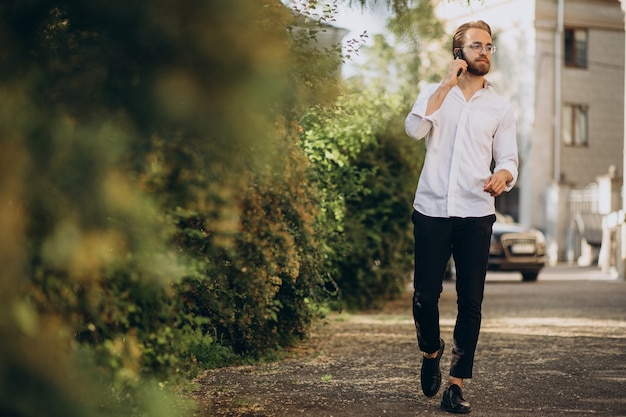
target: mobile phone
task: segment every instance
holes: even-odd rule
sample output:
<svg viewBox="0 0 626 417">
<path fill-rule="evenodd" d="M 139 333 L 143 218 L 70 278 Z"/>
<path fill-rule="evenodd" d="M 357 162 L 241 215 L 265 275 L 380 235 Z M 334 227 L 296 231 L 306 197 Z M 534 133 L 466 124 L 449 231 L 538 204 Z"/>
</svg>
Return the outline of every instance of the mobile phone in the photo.
<svg viewBox="0 0 626 417">
<path fill-rule="evenodd" d="M 454 55 L 454 58 L 464 59 L 462 51 L 461 47 L 460 49 L 459 47 Z M 461 75 L 462 71 L 462 69 L 459 69 L 457 73 L 457 77 L 459 77 Z"/>
</svg>

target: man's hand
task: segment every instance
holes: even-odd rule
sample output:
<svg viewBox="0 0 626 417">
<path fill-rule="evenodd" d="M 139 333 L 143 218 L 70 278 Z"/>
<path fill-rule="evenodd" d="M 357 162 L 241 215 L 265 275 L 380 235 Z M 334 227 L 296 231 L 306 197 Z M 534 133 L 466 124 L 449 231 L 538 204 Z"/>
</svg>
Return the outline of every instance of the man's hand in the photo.
<svg viewBox="0 0 626 417">
<path fill-rule="evenodd" d="M 465 71 L 467 68 L 467 62 L 457 58 L 450 62 L 447 73 L 437 90 L 432 94 L 428 101 L 427 106 L 425 111 L 425 115 L 428 116 L 432 114 L 440 108 L 445 98 L 451 89 L 458 84 L 458 79 L 457 74 L 459 70 Z"/>
<path fill-rule="evenodd" d="M 467 70 L 468 65 L 466 61 L 460 58 L 456 58 L 450 62 L 446 76 L 442 83 L 450 86 L 451 87 L 458 85 L 458 75 L 459 71 L 464 72 Z"/>
<path fill-rule="evenodd" d="M 491 196 L 496 197 L 500 195 L 505 189 L 508 182 L 512 181 L 513 177 L 511 173 L 508 170 L 502 169 L 493 174 L 486 179 L 484 186 L 484 191 L 490 193 Z"/>
</svg>

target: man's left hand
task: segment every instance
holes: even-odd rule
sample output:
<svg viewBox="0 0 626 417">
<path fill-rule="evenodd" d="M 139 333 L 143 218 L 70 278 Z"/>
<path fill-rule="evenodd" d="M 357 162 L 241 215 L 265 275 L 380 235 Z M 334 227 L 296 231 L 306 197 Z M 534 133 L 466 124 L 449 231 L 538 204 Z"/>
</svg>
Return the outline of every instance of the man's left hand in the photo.
<svg viewBox="0 0 626 417">
<path fill-rule="evenodd" d="M 507 183 L 513 179 L 512 175 L 509 171 L 502 169 L 493 174 L 486 179 L 484 186 L 484 191 L 490 193 L 491 196 L 496 197 L 500 195 L 505 190 Z"/>
</svg>

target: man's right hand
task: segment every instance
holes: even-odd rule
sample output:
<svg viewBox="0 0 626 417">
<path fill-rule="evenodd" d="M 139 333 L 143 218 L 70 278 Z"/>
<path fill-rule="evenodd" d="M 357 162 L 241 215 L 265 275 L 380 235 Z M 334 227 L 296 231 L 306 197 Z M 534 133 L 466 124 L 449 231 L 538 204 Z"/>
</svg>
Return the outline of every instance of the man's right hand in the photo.
<svg viewBox="0 0 626 417">
<path fill-rule="evenodd" d="M 429 99 L 426 108 L 425 115 L 428 116 L 432 114 L 440 108 L 443 101 L 451 89 L 458 84 L 458 79 L 457 74 L 459 70 L 466 71 L 467 67 L 467 63 L 465 60 L 457 58 L 450 62 L 447 73 L 445 77 L 438 88 Z"/>
<path fill-rule="evenodd" d="M 452 87 L 458 84 L 458 76 L 459 70 L 461 70 L 461 75 L 466 72 L 468 64 L 465 60 L 459 58 L 455 58 L 454 60 L 450 62 L 446 76 L 443 82 L 444 83 Z"/>
</svg>

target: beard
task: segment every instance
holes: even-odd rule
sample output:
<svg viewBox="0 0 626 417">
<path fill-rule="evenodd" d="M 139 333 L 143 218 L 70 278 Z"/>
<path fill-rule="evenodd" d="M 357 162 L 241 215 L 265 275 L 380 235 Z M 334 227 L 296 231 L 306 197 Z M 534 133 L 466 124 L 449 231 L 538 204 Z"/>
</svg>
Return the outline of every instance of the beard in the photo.
<svg viewBox="0 0 626 417">
<path fill-rule="evenodd" d="M 467 72 L 479 76 L 483 76 L 487 74 L 489 72 L 490 68 L 490 64 L 489 62 L 479 61 L 481 62 L 476 62 L 468 63 Z"/>
</svg>

